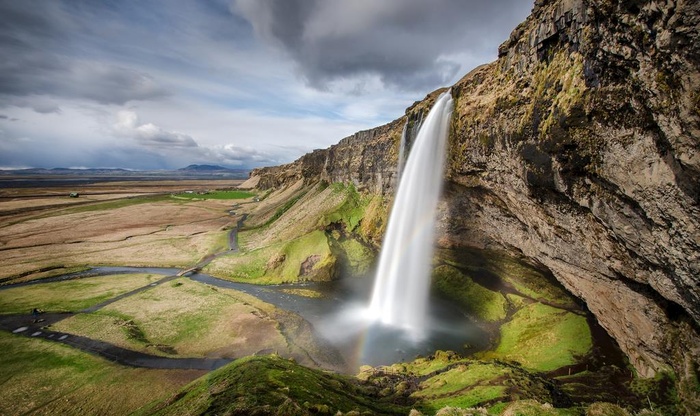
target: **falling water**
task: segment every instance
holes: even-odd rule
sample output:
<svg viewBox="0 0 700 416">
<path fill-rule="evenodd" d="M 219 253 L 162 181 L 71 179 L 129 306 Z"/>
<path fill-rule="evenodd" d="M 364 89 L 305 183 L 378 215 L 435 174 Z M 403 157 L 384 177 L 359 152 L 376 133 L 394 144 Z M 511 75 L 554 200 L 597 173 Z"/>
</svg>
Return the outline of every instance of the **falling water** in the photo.
<svg viewBox="0 0 700 416">
<path fill-rule="evenodd" d="M 401 178 L 406 160 L 406 153 L 409 152 L 411 143 L 410 139 L 416 137 L 416 132 L 419 131 L 423 121 L 423 114 L 421 110 L 419 114 L 419 118 L 413 122 L 411 127 L 409 127 L 410 118 L 408 117 L 404 125 L 400 142 L 397 171 L 397 177 L 399 181 Z"/>
<path fill-rule="evenodd" d="M 436 206 L 440 195 L 449 122 L 453 106 L 451 94 L 448 90 L 439 96 L 421 127 L 412 147 L 401 178 L 382 248 L 369 311 L 371 318 L 384 324 L 405 329 L 415 339 L 421 339 L 426 331 L 427 308 L 433 251 Z"/>
</svg>

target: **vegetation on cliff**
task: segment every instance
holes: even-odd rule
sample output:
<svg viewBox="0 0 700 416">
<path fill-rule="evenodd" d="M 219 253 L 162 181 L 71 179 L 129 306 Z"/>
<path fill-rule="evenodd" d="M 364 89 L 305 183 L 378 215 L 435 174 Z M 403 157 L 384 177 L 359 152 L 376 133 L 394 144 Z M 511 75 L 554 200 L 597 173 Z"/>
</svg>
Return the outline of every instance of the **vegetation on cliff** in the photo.
<svg viewBox="0 0 700 416">
<path fill-rule="evenodd" d="M 454 301 L 462 303 L 468 314 L 500 326 L 501 352 L 511 359 L 518 355 L 506 351 L 509 340 L 544 339 L 534 334 L 554 329 L 549 338 L 582 339 L 581 345 L 591 344 L 580 301 L 625 353 L 635 374 L 648 379 L 672 370 L 677 376 L 669 379 L 681 398 L 677 411 L 692 414 L 700 411 L 697 398 L 699 298 L 697 269 L 692 260 L 698 258 L 698 202 L 700 115 L 697 110 L 700 85 L 698 28 L 700 5 L 696 2 L 539 0 L 528 18 L 499 49 L 499 60 L 477 68 L 451 87 L 455 101 L 444 202 L 440 209 L 439 245 L 446 250 L 436 259 L 435 288 Z M 387 195 L 387 179 L 396 163 L 396 150 L 376 154 L 373 150 L 396 135 L 406 121 L 415 122 L 432 103 L 437 92 L 408 108 L 405 116 L 371 133 L 353 136 L 354 153 L 344 142 L 325 151 L 326 161 L 316 163 L 318 177 L 354 184 L 357 188 Z M 607 364 L 588 376 L 585 371 L 563 381 L 569 394 L 589 401 L 594 395 L 614 401 L 598 386 L 586 396 L 583 384 L 605 385 L 598 376 L 611 380 L 631 371 Z M 498 261 L 488 261 L 494 252 L 507 254 L 501 258 L 523 259 L 562 285 L 530 284 L 542 279 L 507 279 L 512 276 L 528 276 L 521 271 L 506 271 L 518 262 L 508 261 L 497 271 Z M 555 352 L 573 363 L 587 349 L 567 340 Z M 382 174 L 363 172 L 363 166 L 384 167 Z M 253 173 L 264 178 L 278 171 L 262 169 Z M 463 261 L 456 261 L 464 252 L 481 253 Z M 554 359 L 551 364 L 537 363 L 551 369 L 564 362 Z M 606 412 L 603 404 L 590 412 Z"/>
<path fill-rule="evenodd" d="M 375 238 L 382 234 L 386 209 L 382 203 L 382 197 L 358 192 L 354 186 L 335 183 L 330 185 L 320 182 L 307 186 L 297 185 L 272 192 L 250 212 L 245 227 L 239 234 L 240 252 L 214 260 L 205 270 L 210 273 L 227 279 L 265 284 L 297 282 L 307 280 L 319 281 L 336 279 L 341 272 L 347 275 L 364 275 L 374 259 L 373 243 Z"/>
</svg>

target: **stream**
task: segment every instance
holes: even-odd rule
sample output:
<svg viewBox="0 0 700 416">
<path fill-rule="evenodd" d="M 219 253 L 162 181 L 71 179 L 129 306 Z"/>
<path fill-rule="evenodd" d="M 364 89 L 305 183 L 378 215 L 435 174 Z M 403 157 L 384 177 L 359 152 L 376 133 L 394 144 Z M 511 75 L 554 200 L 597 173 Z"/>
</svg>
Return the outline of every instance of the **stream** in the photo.
<svg viewBox="0 0 700 416">
<path fill-rule="evenodd" d="M 477 326 L 455 306 L 444 300 L 431 297 L 430 306 L 431 326 L 424 338 L 419 340 L 407 338 L 403 331 L 377 324 L 370 324 L 361 317 L 368 304 L 372 283 L 371 277 L 346 278 L 330 282 L 313 282 L 273 285 L 261 285 L 233 282 L 195 271 L 183 275 L 191 280 L 216 287 L 236 290 L 254 296 L 260 300 L 300 316 L 312 325 L 317 336 L 337 349 L 345 361 L 350 372 L 356 372 L 361 365 L 387 365 L 433 354 L 437 350 L 450 350 L 463 354 L 481 350 L 488 346 L 488 334 Z M 183 272 L 181 268 L 100 266 L 85 271 L 39 280 L 3 286 L 1 289 L 92 277 L 129 273 L 147 273 L 173 277 Z M 314 296 L 304 296 L 310 293 Z"/>
</svg>

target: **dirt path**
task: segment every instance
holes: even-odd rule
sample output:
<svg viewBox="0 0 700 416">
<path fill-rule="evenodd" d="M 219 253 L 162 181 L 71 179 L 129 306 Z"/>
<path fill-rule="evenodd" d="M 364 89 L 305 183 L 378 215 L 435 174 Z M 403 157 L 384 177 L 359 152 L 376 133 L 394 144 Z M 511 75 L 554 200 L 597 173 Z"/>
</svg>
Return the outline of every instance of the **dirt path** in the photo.
<svg viewBox="0 0 700 416">
<path fill-rule="evenodd" d="M 0 329 L 10 332 L 16 335 L 47 340 L 64 344 L 92 354 L 98 355 L 111 361 L 130 366 L 160 369 L 185 369 L 212 370 L 220 367 L 232 361 L 231 359 L 161 357 L 127 349 L 105 342 L 77 335 L 54 331 L 47 328 L 52 325 L 77 314 L 69 312 L 67 313 L 42 313 L 36 316 L 31 314 L 9 315 L 0 316 Z M 84 309 L 76 313 L 92 313 L 122 299 L 129 297 L 170 281 L 178 277 L 177 275 L 168 275 L 160 280 L 138 288 Z"/>
<path fill-rule="evenodd" d="M 232 361 L 231 359 L 197 358 L 184 358 L 162 357 L 139 352 L 119 347 L 109 343 L 71 334 L 49 330 L 46 327 L 73 316 L 73 313 L 47 313 L 39 315 L 39 322 L 34 322 L 34 318 L 30 315 L 12 315 L 0 316 L 0 329 L 22 336 L 41 339 L 61 343 L 92 354 L 100 356 L 114 362 L 128 366 L 161 369 L 181 369 L 214 370 Z"/>
<path fill-rule="evenodd" d="M 244 213 L 228 235 L 228 248 L 220 252 L 208 255 L 191 268 L 179 269 L 170 269 L 148 268 L 149 272 L 163 275 L 161 279 L 79 311 L 64 313 L 42 313 L 37 316 L 30 314 L 0 315 L 0 330 L 4 330 L 19 336 L 42 339 L 67 345 L 85 352 L 100 356 L 114 362 L 128 366 L 161 369 L 181 369 L 214 370 L 234 360 L 225 358 L 207 358 L 163 357 L 126 349 L 106 342 L 77 335 L 50 330 L 51 325 L 81 313 L 93 313 L 111 304 L 183 276 L 195 273 L 219 256 L 230 254 L 238 251 L 237 235 L 247 217 Z M 142 268 L 113 268 L 105 267 L 51 278 L 1 286 L 0 290 L 16 287 L 92 277 L 98 275 L 117 273 L 137 273 Z M 228 287 L 227 282 L 212 278 L 207 284 L 224 287 Z"/>
</svg>

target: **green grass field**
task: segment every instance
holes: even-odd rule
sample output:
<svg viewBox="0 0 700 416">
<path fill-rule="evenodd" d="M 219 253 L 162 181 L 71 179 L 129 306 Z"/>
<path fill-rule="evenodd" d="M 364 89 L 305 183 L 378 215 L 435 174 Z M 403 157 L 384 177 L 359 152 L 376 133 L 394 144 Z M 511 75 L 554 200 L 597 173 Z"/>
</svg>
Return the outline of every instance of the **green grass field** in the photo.
<svg viewBox="0 0 700 416">
<path fill-rule="evenodd" d="M 179 394 L 166 402 L 143 409 L 138 415 L 187 415 L 210 414 L 250 415 L 259 414 L 295 415 L 322 414 L 332 415 L 338 412 L 344 413 L 354 411 L 358 414 L 385 415 L 407 415 L 411 408 L 384 402 L 373 397 L 370 390 L 353 378 L 303 367 L 293 362 L 274 355 L 244 358 L 211 373 L 186 388 Z"/>
<path fill-rule="evenodd" d="M 35 414 L 42 415 L 128 414 L 153 400 L 164 399 L 189 382 L 200 376 L 203 372 L 188 370 L 154 370 L 124 367 L 60 344 L 0 332 L 0 369 L 0 414 L 7 415 Z"/>
<path fill-rule="evenodd" d="M 227 200 L 245 199 L 250 198 L 257 194 L 245 191 L 233 190 L 229 190 L 227 191 L 211 191 L 203 194 L 195 193 L 179 193 L 173 196 L 174 198 L 181 199 L 201 200 L 204 199 Z"/>
<path fill-rule="evenodd" d="M 34 307 L 49 312 L 57 312 L 78 311 L 140 287 L 145 286 L 163 277 L 158 275 L 142 274 L 122 274 L 96 277 L 74 280 L 33 285 L 0 290 L 0 314 L 28 314 Z"/>
<path fill-rule="evenodd" d="M 276 322 L 268 318 L 257 308 L 238 298 L 235 292 L 216 289 L 182 277 L 116 302 L 94 313 L 77 315 L 54 325 L 54 329 L 105 341 L 125 348 L 157 355 L 176 355 L 190 357 L 204 357 L 214 352 L 220 356 L 239 357 L 264 349 L 285 351 L 286 341 L 276 327 Z"/>
</svg>

